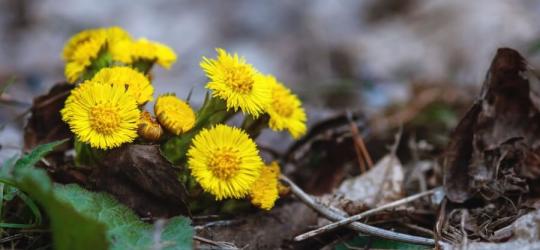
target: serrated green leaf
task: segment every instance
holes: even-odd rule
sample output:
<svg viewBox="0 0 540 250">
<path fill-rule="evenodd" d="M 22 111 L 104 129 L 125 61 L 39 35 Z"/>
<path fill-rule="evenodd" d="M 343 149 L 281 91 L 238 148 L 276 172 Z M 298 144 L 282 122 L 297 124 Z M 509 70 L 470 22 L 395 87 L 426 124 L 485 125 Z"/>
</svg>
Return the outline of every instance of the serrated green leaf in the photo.
<svg viewBox="0 0 540 250">
<path fill-rule="evenodd" d="M 103 223 L 107 226 L 108 236 L 111 243 L 111 249 L 150 249 L 158 243 L 153 242 L 153 235 L 154 229 L 152 225 L 143 222 L 128 208 L 119 203 L 109 195 L 102 193 L 93 193 L 73 184 L 68 185 L 58 185 L 55 192 L 60 199 L 72 205 L 79 213 L 87 215 Z M 161 235 L 160 249 L 191 249 L 192 243 L 193 230 L 188 219 L 181 217 L 175 217 L 166 224 Z"/>
</svg>

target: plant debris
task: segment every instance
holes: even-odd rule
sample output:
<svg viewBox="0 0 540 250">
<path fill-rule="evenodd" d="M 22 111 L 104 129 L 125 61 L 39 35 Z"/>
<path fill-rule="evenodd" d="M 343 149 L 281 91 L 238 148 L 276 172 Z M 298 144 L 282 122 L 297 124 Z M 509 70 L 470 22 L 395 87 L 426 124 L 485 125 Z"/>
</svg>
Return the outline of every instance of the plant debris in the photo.
<svg viewBox="0 0 540 250">
<path fill-rule="evenodd" d="M 447 214 L 447 222 L 442 232 L 443 238 L 458 244 L 466 239 L 493 241 L 504 240 L 504 237 L 496 237 L 495 232 L 513 222 L 518 217 L 531 209 L 527 204 L 536 201 L 540 186 L 538 180 L 540 176 L 540 104 L 540 82 L 532 73 L 526 61 L 517 51 L 507 48 L 503 48 L 498 50 L 486 77 L 480 96 L 455 129 L 445 155 L 445 191 L 450 202 Z"/>
<path fill-rule="evenodd" d="M 30 110 L 31 114 L 24 129 L 24 149 L 28 150 L 42 144 L 65 139 L 72 138 L 72 134 L 69 129 L 68 125 L 62 120 L 59 110 L 63 107 L 71 89 L 75 86 L 65 83 L 60 83 L 53 86 L 50 91 L 46 94 L 35 98 Z"/>
</svg>

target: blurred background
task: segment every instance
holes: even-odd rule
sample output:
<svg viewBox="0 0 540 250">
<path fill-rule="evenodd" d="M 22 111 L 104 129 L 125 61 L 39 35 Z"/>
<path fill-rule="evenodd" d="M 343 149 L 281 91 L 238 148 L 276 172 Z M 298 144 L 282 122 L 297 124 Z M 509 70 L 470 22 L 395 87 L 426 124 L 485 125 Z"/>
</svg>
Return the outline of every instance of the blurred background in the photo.
<svg viewBox="0 0 540 250">
<path fill-rule="evenodd" d="M 157 93 L 174 92 L 183 98 L 193 89 L 193 103 L 195 107 L 203 101 L 205 77 L 199 65 L 202 56 L 215 57 L 214 48 L 221 47 L 244 56 L 262 72 L 273 74 L 297 93 L 304 101 L 311 124 L 345 110 L 361 110 L 369 115 L 376 115 L 390 105 L 414 99 L 416 93 L 413 87 L 419 84 L 457 89 L 475 89 L 480 86 L 497 47 L 509 46 L 518 50 L 534 65 L 540 63 L 537 51 L 540 46 L 540 1 L 459 0 L 450 1 L 438 0 L 353 0 L 331 1 L 324 0 L 224 1 L 121 0 L 113 1 L 73 0 L 0 0 L 0 85 L 13 78 L 17 79 L 5 91 L 0 109 L 0 118 L 2 122 L 0 160 L 12 149 L 19 149 L 22 142 L 20 133 L 25 119 L 15 119 L 28 108 L 33 97 L 46 92 L 53 84 L 64 80 L 63 65 L 60 54 L 65 41 L 75 33 L 88 28 L 117 25 L 123 27 L 135 37 L 144 37 L 167 44 L 177 52 L 180 60 L 168 71 L 156 67 L 154 84 Z M 284 134 L 265 139 L 274 142 L 290 139 Z M 475 91 L 465 91 L 474 97 Z"/>
</svg>

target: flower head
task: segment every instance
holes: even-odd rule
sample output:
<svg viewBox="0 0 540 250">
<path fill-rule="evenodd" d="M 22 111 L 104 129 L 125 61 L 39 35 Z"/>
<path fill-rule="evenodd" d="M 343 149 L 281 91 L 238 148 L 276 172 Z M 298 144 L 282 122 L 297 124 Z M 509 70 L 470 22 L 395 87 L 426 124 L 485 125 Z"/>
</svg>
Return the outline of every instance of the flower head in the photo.
<svg viewBox="0 0 540 250">
<path fill-rule="evenodd" d="M 95 82 L 99 82 L 105 84 L 109 84 L 118 85 L 123 87 L 127 89 L 127 92 L 133 96 L 139 105 L 143 104 L 153 99 L 152 94 L 153 96 L 154 89 L 150 83 L 147 77 L 141 73 L 129 67 L 114 67 L 110 68 L 103 68 L 91 79 Z"/>
<path fill-rule="evenodd" d="M 112 27 L 107 29 L 107 34 L 108 50 L 113 60 L 125 63 L 131 63 L 130 58 L 130 49 L 129 45 L 132 41 L 132 38 L 129 33 L 122 29 L 118 27 Z"/>
<path fill-rule="evenodd" d="M 139 122 L 138 132 L 139 136 L 145 139 L 145 140 L 154 142 L 159 140 L 163 134 L 163 130 L 161 126 L 156 120 L 156 119 L 152 117 L 148 111 L 145 111 L 141 113 L 140 124 Z"/>
<path fill-rule="evenodd" d="M 112 47 L 116 44 L 126 40 L 131 40 L 130 34 L 118 27 L 111 27 L 109 28 L 101 28 L 85 30 L 73 36 L 65 45 L 62 56 L 66 63 L 65 74 L 68 82 L 73 83 L 80 79 L 80 78 L 84 72 L 100 54 L 103 51 L 108 47 Z"/>
<path fill-rule="evenodd" d="M 81 48 L 81 47 L 89 42 L 94 41 L 97 39 L 102 40 L 103 44 L 105 41 L 105 35 L 102 29 L 87 29 L 89 30 L 84 30 L 76 34 L 69 39 L 64 46 L 62 56 L 63 60 L 67 62 L 74 60 L 74 56 Z"/>
<path fill-rule="evenodd" d="M 206 87 L 212 91 L 212 96 L 225 100 L 228 109 L 240 110 L 255 117 L 264 112 L 264 108 L 270 103 L 271 94 L 270 87 L 266 82 L 266 78 L 262 75 L 251 65 L 247 63 L 243 57 L 240 57 L 236 54 L 232 55 L 221 49 L 217 49 L 218 55 L 216 59 L 211 59 L 203 58 L 201 66 L 210 80 Z"/>
<path fill-rule="evenodd" d="M 131 43 L 129 47 L 130 49 L 131 61 L 144 60 L 155 62 L 168 70 L 177 59 L 177 56 L 173 50 L 169 47 L 165 45 L 158 42 L 152 41 L 143 38 Z"/>
<path fill-rule="evenodd" d="M 202 187 L 206 191 L 214 195 L 218 201 L 225 198 L 242 198 L 249 194 L 251 187 L 259 176 L 263 163 L 258 153 L 256 145 L 245 132 L 237 128 L 230 127 L 225 125 L 218 125 L 209 129 L 204 129 L 193 138 L 192 144 L 188 152 L 188 165 L 192 174 Z"/>
<path fill-rule="evenodd" d="M 173 94 L 166 94 L 158 97 L 155 104 L 154 108 L 154 112 L 157 117 L 159 122 L 168 130 L 174 134 L 179 135 L 188 131 L 194 127 L 195 121 L 195 113 L 188 104 L 178 98 Z"/>
<path fill-rule="evenodd" d="M 270 210 L 273 206 L 278 197 L 278 178 L 280 174 L 280 170 L 279 166 L 277 162 L 273 162 L 267 166 L 262 168 L 261 174 L 257 181 L 252 185 L 250 194 L 251 198 L 251 203 L 256 206 L 266 210 Z"/>
<path fill-rule="evenodd" d="M 124 143 L 133 141 L 137 135 L 137 130 L 140 114 L 137 104 L 132 95 L 126 92 L 125 87 L 118 85 L 103 84 L 91 81 L 86 81 L 73 90 L 65 103 L 65 107 L 61 110 L 62 118 L 70 127 L 79 140 L 95 148 L 106 149 L 117 147 Z"/>
<path fill-rule="evenodd" d="M 128 32 L 119 27 L 114 26 L 109 28 L 100 28 L 84 30 L 78 33 L 71 37 L 65 45 L 63 51 L 62 56 L 65 61 L 72 61 L 75 53 L 80 49 L 80 46 L 88 42 L 97 38 L 104 38 L 105 40 L 101 42 L 107 42 L 110 44 L 118 42 L 124 40 L 131 40 L 131 37 Z"/>
<path fill-rule="evenodd" d="M 65 75 L 68 82 L 73 83 L 77 81 L 82 75 L 87 67 L 91 65 L 93 60 L 97 58 L 99 54 L 102 50 L 105 44 L 106 40 L 105 33 L 96 31 L 90 33 L 94 34 L 87 39 L 81 42 L 75 47 L 69 53 L 65 51 L 64 54 L 66 61 Z M 65 56 L 69 55 L 69 57 Z"/>
<path fill-rule="evenodd" d="M 307 118 L 304 110 L 301 105 L 301 103 L 297 96 L 292 93 L 289 89 L 279 82 L 272 76 L 267 76 L 268 82 L 272 87 L 272 99 L 271 103 L 267 108 L 267 112 L 270 116 L 269 127 L 274 130 L 279 131 L 287 129 L 292 136 L 292 137 L 296 139 L 303 135 L 306 131 L 306 122 Z"/>
</svg>

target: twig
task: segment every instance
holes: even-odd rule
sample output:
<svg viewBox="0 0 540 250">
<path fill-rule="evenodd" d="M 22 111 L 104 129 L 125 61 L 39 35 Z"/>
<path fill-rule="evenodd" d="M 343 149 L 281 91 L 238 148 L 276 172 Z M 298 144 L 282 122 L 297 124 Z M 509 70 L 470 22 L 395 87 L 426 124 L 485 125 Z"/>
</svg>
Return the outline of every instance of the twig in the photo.
<svg viewBox="0 0 540 250">
<path fill-rule="evenodd" d="M 365 224 L 357 222 L 352 222 L 346 226 L 356 231 L 369 235 L 376 236 L 387 239 L 416 244 L 431 246 L 435 246 L 435 241 L 432 239 L 404 234 L 398 233 L 375 227 Z M 344 216 L 333 211 L 327 207 L 314 200 L 311 196 L 307 194 L 300 188 L 285 176 L 281 175 L 280 178 L 284 183 L 288 185 L 293 193 L 303 202 L 308 206 L 327 218 L 333 221 L 337 221 L 345 219 Z"/>
<path fill-rule="evenodd" d="M 362 173 L 364 173 L 373 166 L 373 162 L 366 148 L 363 140 L 358 130 L 357 124 L 353 121 L 352 114 L 350 111 L 347 111 L 347 117 L 352 135 L 353 143 L 354 141 L 354 146 L 361 172 Z M 366 165 L 367 163 L 367 167 L 366 169 Z"/>
<path fill-rule="evenodd" d="M 404 198 L 381 206 L 376 208 L 371 209 L 355 215 L 324 226 L 319 228 L 300 235 L 293 238 L 297 241 L 300 241 L 334 229 L 351 223 L 352 222 L 356 221 L 379 212 L 405 204 L 425 196 L 430 195 L 442 188 L 436 188 L 431 190 L 420 193 L 410 196 Z"/>
<path fill-rule="evenodd" d="M 365 160 L 368 168 L 369 169 L 374 166 L 373 165 L 373 161 L 367 150 L 366 145 L 363 140 L 362 137 L 358 131 L 358 127 L 354 121 L 353 120 L 352 113 L 348 111 L 347 114 L 347 118 L 351 127 L 351 132 L 352 132 L 355 145 L 359 148 L 363 159 Z"/>
<path fill-rule="evenodd" d="M 195 235 L 194 234 L 193 239 L 198 241 L 216 246 L 220 248 L 221 249 L 228 249 L 233 250 L 240 249 L 231 243 L 222 241 L 215 241 L 208 239 Z"/>
</svg>

